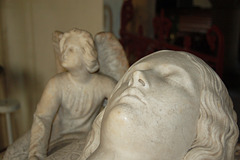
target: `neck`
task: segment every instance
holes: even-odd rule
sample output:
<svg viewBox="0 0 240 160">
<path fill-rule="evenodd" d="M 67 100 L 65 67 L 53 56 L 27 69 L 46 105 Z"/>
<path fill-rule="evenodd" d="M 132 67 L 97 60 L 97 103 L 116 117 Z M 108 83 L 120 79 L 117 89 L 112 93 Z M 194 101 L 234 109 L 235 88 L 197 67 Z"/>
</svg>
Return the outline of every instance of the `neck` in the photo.
<svg viewBox="0 0 240 160">
<path fill-rule="evenodd" d="M 76 83 L 88 83 L 92 77 L 92 74 L 90 73 L 85 69 L 77 69 L 73 70 L 69 70 L 69 74 L 72 80 Z"/>
</svg>

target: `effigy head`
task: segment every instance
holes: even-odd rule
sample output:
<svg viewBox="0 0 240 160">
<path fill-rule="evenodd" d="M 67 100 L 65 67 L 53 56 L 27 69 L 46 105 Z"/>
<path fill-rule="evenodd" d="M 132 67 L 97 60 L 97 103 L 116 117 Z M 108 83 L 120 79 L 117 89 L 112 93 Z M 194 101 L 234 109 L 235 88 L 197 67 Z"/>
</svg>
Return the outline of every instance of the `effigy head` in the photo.
<svg viewBox="0 0 240 160">
<path fill-rule="evenodd" d="M 236 114 L 226 88 L 221 80 L 213 70 L 205 63 L 200 59 L 188 53 L 172 51 L 159 51 L 148 56 L 140 60 L 133 65 L 118 83 L 113 92 L 110 98 L 103 117 L 100 136 L 100 143 L 98 147 L 89 159 L 106 159 L 114 157 L 121 159 L 161 159 L 168 160 L 177 159 L 181 160 L 204 159 L 233 159 L 234 155 L 234 149 L 238 136 L 238 128 L 236 122 Z"/>
</svg>

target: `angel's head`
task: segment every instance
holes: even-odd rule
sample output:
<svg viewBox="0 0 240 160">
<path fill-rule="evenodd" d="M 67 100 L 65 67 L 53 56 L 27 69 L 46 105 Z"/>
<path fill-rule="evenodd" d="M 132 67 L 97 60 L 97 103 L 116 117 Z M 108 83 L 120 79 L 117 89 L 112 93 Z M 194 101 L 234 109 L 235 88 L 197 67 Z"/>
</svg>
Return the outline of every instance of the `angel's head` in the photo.
<svg viewBox="0 0 240 160">
<path fill-rule="evenodd" d="M 74 29 L 67 32 L 66 32 L 62 35 L 59 46 L 60 46 L 60 50 L 62 54 L 61 58 L 61 62 L 62 66 L 68 70 L 72 69 L 73 68 L 86 68 L 88 72 L 92 73 L 96 72 L 99 68 L 97 53 L 95 48 L 93 39 L 92 35 L 88 32 L 83 30 L 78 29 Z"/>
<path fill-rule="evenodd" d="M 190 54 L 183 52 L 165 51 L 161 51 L 153 54 L 142 59 L 133 65 L 119 82 L 111 95 L 102 120 L 100 144 L 93 154 L 90 156 L 89 160 L 93 160 L 97 158 L 99 160 L 108 158 L 112 156 L 122 159 L 157 159 L 174 160 L 226 159 L 233 160 L 234 147 L 238 136 L 238 128 L 236 124 L 236 117 L 231 100 L 223 83 L 213 70 L 200 59 Z"/>
</svg>

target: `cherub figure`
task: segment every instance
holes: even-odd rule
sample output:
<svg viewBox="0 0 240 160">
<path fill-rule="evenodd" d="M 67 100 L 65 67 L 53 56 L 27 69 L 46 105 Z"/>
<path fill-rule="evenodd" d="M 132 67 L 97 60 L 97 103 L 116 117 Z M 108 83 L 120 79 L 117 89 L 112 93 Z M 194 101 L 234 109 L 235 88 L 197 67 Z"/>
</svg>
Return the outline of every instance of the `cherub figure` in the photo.
<svg viewBox="0 0 240 160">
<path fill-rule="evenodd" d="M 236 123 L 237 117 L 233 109 L 233 105 L 226 88 L 221 80 L 218 76 L 208 65 L 198 58 L 186 52 L 166 51 L 159 51 L 148 56 L 135 63 L 125 74 L 116 86 L 110 97 L 109 102 L 104 110 L 98 115 L 93 124 L 93 128 L 89 135 L 86 145 L 79 160 L 110 160 L 114 159 L 121 160 L 188 160 L 234 160 L 234 148 L 236 144 L 238 136 L 238 127 Z"/>
<path fill-rule="evenodd" d="M 52 152 L 76 140 L 80 140 L 84 141 L 87 134 L 91 127 L 93 121 L 100 110 L 103 104 L 104 99 L 108 98 L 112 90 L 116 83 L 116 80 L 108 76 L 98 73 L 99 67 L 97 51 L 96 52 L 94 41 L 90 33 L 86 31 L 77 29 L 72 29 L 74 30 L 59 35 L 60 41 L 59 45 L 60 53 L 58 58 L 61 65 L 66 71 L 63 70 L 48 81 L 41 98 L 37 106 L 30 134 L 29 133 L 19 139 L 16 143 L 9 147 L 5 155 L 5 159 L 42 159 L 46 158 L 47 154 Z"/>
</svg>

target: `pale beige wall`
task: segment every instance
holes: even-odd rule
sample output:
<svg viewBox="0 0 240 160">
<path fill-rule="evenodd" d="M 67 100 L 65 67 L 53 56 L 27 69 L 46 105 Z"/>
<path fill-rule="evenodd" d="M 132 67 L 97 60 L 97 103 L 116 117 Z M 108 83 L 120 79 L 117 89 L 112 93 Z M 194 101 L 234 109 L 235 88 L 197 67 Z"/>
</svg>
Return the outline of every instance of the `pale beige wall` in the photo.
<svg viewBox="0 0 240 160">
<path fill-rule="evenodd" d="M 104 0 L 104 22 L 105 26 L 104 27 L 105 31 L 109 31 L 114 33 L 114 35 L 118 38 L 120 38 L 119 31 L 120 33 L 121 17 L 121 13 L 122 5 L 124 1 L 125 0 Z"/>
<path fill-rule="evenodd" d="M 4 66 L 7 71 L 8 98 L 18 99 L 21 104 L 21 109 L 15 114 L 13 114 L 14 138 L 18 137 L 28 130 L 32 122 L 32 116 L 43 89 L 48 79 L 56 73 L 55 61 L 53 51 L 51 37 L 52 39 L 52 32 L 56 30 L 65 31 L 69 30 L 75 27 L 87 30 L 93 34 L 103 30 L 103 0 L 20 0 L 0 0 L 1 12 L 1 33 L 3 52 L 0 52 L 0 62 L 4 62 Z"/>
</svg>

